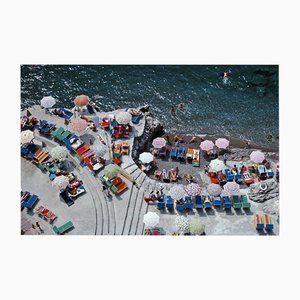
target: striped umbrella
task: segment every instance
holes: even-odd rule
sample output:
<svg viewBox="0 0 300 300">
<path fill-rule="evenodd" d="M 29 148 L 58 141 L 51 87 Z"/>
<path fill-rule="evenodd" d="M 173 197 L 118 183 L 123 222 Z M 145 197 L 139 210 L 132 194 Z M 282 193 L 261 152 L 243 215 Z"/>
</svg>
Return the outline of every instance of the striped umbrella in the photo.
<svg viewBox="0 0 300 300">
<path fill-rule="evenodd" d="M 223 138 L 219 138 L 215 141 L 215 145 L 220 149 L 226 149 L 229 145 L 229 141 L 227 139 Z"/>
<path fill-rule="evenodd" d="M 52 182 L 52 186 L 54 187 L 59 191 L 64 190 L 67 186 L 69 184 L 69 180 L 68 177 L 64 176 L 65 175 L 61 175 L 56 177 L 55 178 Z"/>
<path fill-rule="evenodd" d="M 123 111 L 119 112 L 116 116 L 116 120 L 119 124 L 123 124 L 125 125 L 129 123 L 130 123 L 132 116 L 132 115 L 127 112 Z"/>
<path fill-rule="evenodd" d="M 222 190 L 221 186 L 218 184 L 210 183 L 212 184 L 209 184 L 207 188 L 207 192 L 212 196 L 217 196 L 221 194 Z"/>
<path fill-rule="evenodd" d="M 216 172 L 221 171 L 223 171 L 225 167 L 225 166 L 224 162 L 218 159 L 215 159 L 211 160 L 211 161 L 209 165 L 212 170 Z"/>
<path fill-rule="evenodd" d="M 224 189 L 230 196 L 239 194 L 240 190 L 240 186 L 235 182 L 228 182 L 224 185 L 223 189 L 224 187 Z"/>
<path fill-rule="evenodd" d="M 214 143 L 210 140 L 206 140 L 202 142 L 201 142 L 200 146 L 201 150 L 206 151 L 212 150 L 214 147 Z"/>
<path fill-rule="evenodd" d="M 200 195 L 201 191 L 201 189 L 199 185 L 195 183 L 192 183 L 188 184 L 185 188 L 186 193 L 191 196 L 194 197 L 198 195 Z"/>
<path fill-rule="evenodd" d="M 87 127 L 87 123 L 86 120 L 80 118 L 76 118 L 71 120 L 71 128 L 75 131 L 80 132 L 84 131 Z"/>
<path fill-rule="evenodd" d="M 65 159 L 67 157 L 68 153 L 65 147 L 59 146 L 54 147 L 51 151 L 50 154 L 53 159 L 57 159 L 60 160 Z"/>
<path fill-rule="evenodd" d="M 184 189 L 183 185 L 176 185 L 174 186 L 170 189 L 169 194 L 174 200 L 179 200 L 184 198 L 186 193 Z"/>
<path fill-rule="evenodd" d="M 155 138 L 152 143 L 152 144 L 154 147 L 159 149 L 166 146 L 166 140 L 164 138 L 158 137 L 159 138 Z"/>
<path fill-rule="evenodd" d="M 47 97 L 43 97 L 41 101 L 41 106 L 43 106 L 45 108 L 49 108 L 53 107 L 53 106 L 56 102 L 56 101 L 53 97 L 49 96 L 45 96 Z"/>
<path fill-rule="evenodd" d="M 88 96 L 84 95 L 81 95 L 77 96 L 74 100 L 74 104 L 79 107 L 81 107 L 85 106 L 90 102 L 90 98 Z"/>
<path fill-rule="evenodd" d="M 255 163 L 262 163 L 265 158 L 264 154 L 261 151 L 257 150 L 255 151 L 253 151 L 250 155 L 250 159 Z"/>
<path fill-rule="evenodd" d="M 22 146 L 24 144 L 30 143 L 34 138 L 34 134 L 33 131 L 29 130 L 24 130 L 26 131 L 22 131 L 21 134 L 21 142 Z"/>
</svg>

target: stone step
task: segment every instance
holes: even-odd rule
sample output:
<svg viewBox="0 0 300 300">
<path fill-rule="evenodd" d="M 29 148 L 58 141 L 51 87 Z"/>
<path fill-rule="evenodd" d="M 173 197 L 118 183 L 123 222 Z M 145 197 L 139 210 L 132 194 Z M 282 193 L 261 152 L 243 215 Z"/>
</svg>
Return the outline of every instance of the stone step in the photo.
<svg viewBox="0 0 300 300">
<path fill-rule="evenodd" d="M 143 218 L 144 214 L 146 214 L 148 210 L 148 203 L 147 203 L 144 201 L 142 201 L 139 217 L 136 229 L 136 235 L 143 235 L 143 231 L 144 227 Z"/>
<path fill-rule="evenodd" d="M 128 174 L 132 174 L 134 171 L 138 169 L 138 166 L 135 164 L 131 166 L 126 169 L 126 171 Z"/>
</svg>

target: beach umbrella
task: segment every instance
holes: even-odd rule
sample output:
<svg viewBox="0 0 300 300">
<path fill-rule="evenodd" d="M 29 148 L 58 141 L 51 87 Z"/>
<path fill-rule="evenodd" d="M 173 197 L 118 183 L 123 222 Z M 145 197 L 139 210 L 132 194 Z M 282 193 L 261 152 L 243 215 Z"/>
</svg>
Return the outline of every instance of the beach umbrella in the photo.
<svg viewBox="0 0 300 300">
<path fill-rule="evenodd" d="M 90 102 L 90 98 L 88 96 L 84 95 L 80 95 L 78 96 L 74 99 L 74 103 L 77 107 L 81 107 L 85 106 Z"/>
<path fill-rule="evenodd" d="M 123 111 L 119 112 L 116 116 L 116 121 L 120 124 L 125 124 L 123 125 L 130 123 L 132 116 L 132 115 L 127 112 Z"/>
<path fill-rule="evenodd" d="M 53 181 L 52 182 L 52 186 L 56 188 L 59 191 L 63 190 L 68 186 L 69 182 L 69 181 L 68 177 L 64 176 L 65 175 L 62 175 L 55 177 Z"/>
<path fill-rule="evenodd" d="M 225 167 L 225 166 L 224 162 L 218 159 L 215 159 L 211 160 L 211 161 L 209 165 L 212 170 L 216 172 L 221 171 L 223 171 Z"/>
<path fill-rule="evenodd" d="M 66 158 L 68 154 L 68 152 L 65 147 L 59 146 L 54 147 L 51 151 L 50 154 L 53 159 L 56 159 L 61 160 Z"/>
<path fill-rule="evenodd" d="M 186 193 L 191 196 L 194 197 L 198 195 L 200 195 L 201 191 L 201 190 L 200 186 L 196 183 L 192 183 L 188 184 L 185 188 Z"/>
<path fill-rule="evenodd" d="M 200 219 L 201 218 L 193 218 L 190 222 L 189 227 L 190 225 L 190 233 L 194 235 L 200 235 L 204 233 L 205 231 L 205 227 L 202 223 Z"/>
<path fill-rule="evenodd" d="M 94 153 L 100 156 L 104 156 L 107 152 L 107 146 L 102 143 L 96 143 L 98 144 L 94 144 L 92 147 L 92 148 L 94 152 Z"/>
<path fill-rule="evenodd" d="M 47 97 L 43 97 L 41 100 L 41 106 L 43 106 L 45 108 L 49 108 L 53 107 L 53 106 L 56 102 L 56 101 L 53 97 L 49 96 L 45 96 Z"/>
<path fill-rule="evenodd" d="M 220 149 L 226 149 L 229 145 L 229 141 L 227 139 L 223 138 L 219 138 L 215 141 L 215 145 Z"/>
<path fill-rule="evenodd" d="M 143 153 L 139 155 L 139 160 L 143 163 L 148 163 L 152 162 L 154 158 L 152 154 L 149 152 L 143 152 Z"/>
<path fill-rule="evenodd" d="M 107 165 L 104 169 L 104 175 L 109 178 L 112 178 L 117 176 L 120 170 L 120 167 L 114 164 L 109 164 L 111 165 Z"/>
<path fill-rule="evenodd" d="M 209 184 L 207 188 L 207 192 L 212 196 L 217 196 L 221 194 L 222 190 L 221 186 L 218 184 L 213 183 Z"/>
<path fill-rule="evenodd" d="M 185 190 L 184 189 L 183 185 L 175 185 L 170 189 L 169 194 L 174 200 L 179 200 L 184 198 L 186 194 Z"/>
<path fill-rule="evenodd" d="M 71 120 L 71 126 L 74 131 L 80 132 L 84 131 L 87 127 L 87 123 L 84 119 L 78 118 L 76 118 Z"/>
<path fill-rule="evenodd" d="M 164 138 L 158 137 L 159 138 L 155 138 L 152 143 L 152 144 L 155 148 L 159 148 L 159 149 L 165 146 L 166 146 L 166 140 Z"/>
<path fill-rule="evenodd" d="M 240 190 L 240 185 L 235 182 L 227 182 L 223 187 L 224 189 L 230 196 L 239 194 Z"/>
<path fill-rule="evenodd" d="M 200 146 L 201 150 L 206 151 L 212 150 L 214 148 L 214 144 L 213 142 L 209 140 L 204 140 L 206 141 L 201 142 Z"/>
<path fill-rule="evenodd" d="M 187 218 L 183 216 L 177 216 L 175 219 L 175 224 L 177 228 L 180 233 L 186 233 L 190 232 L 190 224 L 188 218 Z"/>
<path fill-rule="evenodd" d="M 143 223 L 144 223 L 146 227 L 155 227 L 159 222 L 159 216 L 154 212 L 149 212 L 143 216 Z"/>
<path fill-rule="evenodd" d="M 22 146 L 24 144 L 30 143 L 34 138 L 34 134 L 33 131 L 29 130 L 24 130 L 26 131 L 22 131 L 21 134 L 21 142 Z"/>
<path fill-rule="evenodd" d="M 255 163 L 262 163 L 265 158 L 264 154 L 261 151 L 257 150 L 255 151 L 253 151 L 250 155 L 250 159 Z"/>
</svg>

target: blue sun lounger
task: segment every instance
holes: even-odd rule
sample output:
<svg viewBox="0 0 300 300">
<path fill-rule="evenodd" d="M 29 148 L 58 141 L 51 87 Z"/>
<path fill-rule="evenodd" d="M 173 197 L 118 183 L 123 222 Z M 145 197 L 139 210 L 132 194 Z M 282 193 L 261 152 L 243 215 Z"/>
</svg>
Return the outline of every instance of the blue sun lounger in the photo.
<svg viewBox="0 0 300 300">
<path fill-rule="evenodd" d="M 219 196 L 215 196 L 214 199 L 214 206 L 217 207 L 221 207 L 222 203 L 221 197 Z"/>
<path fill-rule="evenodd" d="M 185 155 L 185 148 L 184 147 L 180 147 L 178 148 L 177 157 L 179 159 L 184 159 Z"/>
<path fill-rule="evenodd" d="M 177 148 L 172 148 L 170 153 L 170 157 L 173 158 L 177 158 Z"/>
<path fill-rule="evenodd" d="M 92 106 L 90 105 L 88 105 L 86 106 L 89 113 L 90 114 L 94 114 L 95 112 Z"/>
<path fill-rule="evenodd" d="M 38 200 L 38 196 L 34 194 L 27 200 L 29 201 L 24 201 L 21 203 L 21 207 L 31 208 L 35 205 Z"/>
<path fill-rule="evenodd" d="M 202 199 L 203 198 L 199 195 L 197 195 L 195 199 L 196 205 L 196 209 L 203 208 Z"/>
<path fill-rule="evenodd" d="M 131 123 L 138 124 L 142 117 L 142 115 L 135 115 L 137 116 L 132 116 L 131 121 L 133 122 Z"/>
<path fill-rule="evenodd" d="M 231 203 L 229 196 L 224 196 L 223 199 L 223 205 L 224 209 L 231 209 L 232 204 Z"/>
<path fill-rule="evenodd" d="M 212 208 L 212 204 L 211 197 L 210 196 L 206 196 L 203 202 L 204 207 L 207 208 Z"/>
<path fill-rule="evenodd" d="M 63 108 L 61 108 L 59 109 L 63 112 L 63 116 L 61 116 L 65 119 L 69 119 L 68 120 L 73 116 L 73 113 L 70 111 Z"/>
<path fill-rule="evenodd" d="M 165 198 L 163 194 L 160 198 L 160 199 L 157 203 L 157 207 L 158 209 L 162 209 L 165 208 L 166 204 L 165 202 Z"/>
<path fill-rule="evenodd" d="M 184 211 L 185 207 L 185 205 L 183 204 L 176 204 L 176 210 L 179 211 Z"/>
<path fill-rule="evenodd" d="M 192 209 L 193 208 L 193 204 L 192 201 L 191 196 L 186 196 L 185 199 L 185 208 L 188 209 Z"/>
<path fill-rule="evenodd" d="M 225 174 L 227 181 L 234 181 L 235 177 L 233 174 L 232 175 L 230 171 L 227 167 L 227 169 L 225 169 Z"/>
<path fill-rule="evenodd" d="M 169 209 L 173 209 L 174 207 L 174 202 L 172 198 L 170 197 L 172 196 L 167 196 L 166 207 Z"/>
<path fill-rule="evenodd" d="M 68 195 L 67 191 L 65 189 L 64 191 L 60 193 L 60 196 L 68 206 L 70 206 L 74 204 L 74 202 Z"/>
</svg>

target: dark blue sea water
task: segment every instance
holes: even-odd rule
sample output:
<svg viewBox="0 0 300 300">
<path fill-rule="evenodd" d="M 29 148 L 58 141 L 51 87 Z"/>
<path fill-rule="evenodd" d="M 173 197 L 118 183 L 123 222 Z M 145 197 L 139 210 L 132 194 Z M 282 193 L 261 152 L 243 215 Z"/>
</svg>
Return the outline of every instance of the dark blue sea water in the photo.
<svg viewBox="0 0 300 300">
<path fill-rule="evenodd" d="M 170 132 L 224 135 L 251 140 L 263 144 L 271 144 L 267 140 L 266 136 L 272 134 L 274 144 L 278 143 L 279 127 L 278 70 L 278 66 L 247 65 L 229 66 L 187 66 L 139 65 L 135 66 L 115 65 L 22 65 L 21 69 L 21 108 L 23 109 L 34 104 L 39 104 L 43 96 L 50 95 L 57 99 L 57 106 L 72 108 L 75 96 L 81 94 L 87 94 L 104 112 L 118 108 L 135 107 L 145 104 L 150 104 L 152 110 Z M 177 111 L 175 115 L 170 112 L 171 107 L 180 103 L 184 103 L 185 112 Z M 232 71 L 226 85 L 218 74 L 226 70 Z"/>
</svg>

